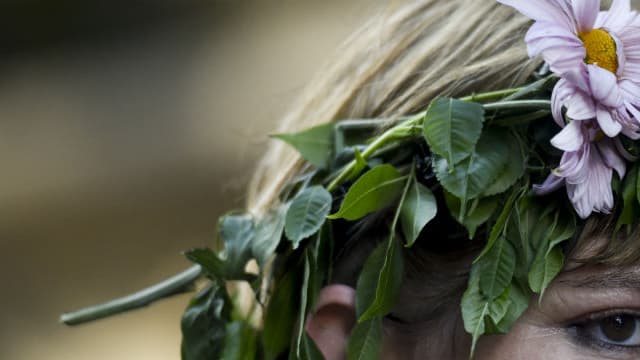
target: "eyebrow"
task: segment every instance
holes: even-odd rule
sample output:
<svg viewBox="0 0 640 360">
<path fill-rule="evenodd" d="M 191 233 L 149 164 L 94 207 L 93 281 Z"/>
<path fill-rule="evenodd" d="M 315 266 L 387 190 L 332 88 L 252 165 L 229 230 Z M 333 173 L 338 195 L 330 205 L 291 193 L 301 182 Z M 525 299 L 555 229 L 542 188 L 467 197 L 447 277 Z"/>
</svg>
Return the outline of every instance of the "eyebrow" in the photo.
<svg viewBox="0 0 640 360">
<path fill-rule="evenodd" d="M 599 289 L 623 289 L 623 288 L 640 290 L 640 271 L 619 270 L 621 271 L 610 271 L 602 272 L 576 278 L 558 280 L 562 284 L 566 284 L 572 287 L 580 288 Z"/>
</svg>

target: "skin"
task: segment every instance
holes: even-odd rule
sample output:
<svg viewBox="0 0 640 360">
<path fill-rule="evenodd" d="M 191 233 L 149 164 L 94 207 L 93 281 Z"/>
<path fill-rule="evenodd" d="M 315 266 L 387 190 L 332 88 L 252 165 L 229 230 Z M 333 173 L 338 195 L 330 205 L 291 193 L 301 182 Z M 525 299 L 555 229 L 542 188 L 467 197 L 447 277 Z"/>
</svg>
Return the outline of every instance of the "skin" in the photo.
<svg viewBox="0 0 640 360">
<path fill-rule="evenodd" d="M 623 360 L 640 358 L 640 265 L 626 268 L 591 267 L 565 271 L 555 279 L 540 302 L 536 298 L 510 331 L 505 335 L 485 336 L 479 340 L 474 358 L 478 360 L 537 359 L 587 360 L 592 359 L 608 359 Z M 457 306 L 450 306 L 452 310 L 437 319 L 422 323 L 402 324 L 386 319 L 382 359 L 469 359 L 470 338 L 464 331 Z M 329 360 L 344 359 L 348 327 L 352 322 L 353 309 L 348 306 L 349 301 L 341 301 L 338 307 L 329 302 L 323 302 L 318 312 L 323 314 L 324 328 L 334 335 L 329 343 L 316 333 L 311 336 Z M 636 328 L 626 347 L 614 345 L 598 331 L 603 319 L 621 313 L 627 314 L 636 321 Z M 330 316 L 331 306 L 341 312 Z M 310 326 L 314 327 L 314 319 L 310 318 Z M 343 340 L 336 341 L 335 333 Z M 343 321 L 346 315 L 350 321 Z"/>
</svg>

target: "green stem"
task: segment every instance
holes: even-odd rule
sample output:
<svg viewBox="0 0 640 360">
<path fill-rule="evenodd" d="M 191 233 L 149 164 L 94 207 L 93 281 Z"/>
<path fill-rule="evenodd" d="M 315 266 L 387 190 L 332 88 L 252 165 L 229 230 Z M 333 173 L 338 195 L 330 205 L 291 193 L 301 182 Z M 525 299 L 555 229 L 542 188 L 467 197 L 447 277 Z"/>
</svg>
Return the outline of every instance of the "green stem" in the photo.
<svg viewBox="0 0 640 360">
<path fill-rule="evenodd" d="M 142 307 L 147 305 L 155 301 L 178 293 L 184 292 L 202 273 L 202 269 L 200 265 L 195 265 L 190 268 L 180 273 L 157 284 L 129 295 L 109 301 L 105 303 L 84 308 L 73 312 L 62 314 L 59 321 L 68 325 L 75 325 L 95 320 Z"/>
<path fill-rule="evenodd" d="M 549 110 L 551 107 L 551 102 L 548 100 L 513 100 L 511 101 L 505 101 L 486 104 L 483 105 L 485 110 L 522 109 L 538 109 Z"/>
<path fill-rule="evenodd" d="M 474 94 L 464 97 L 458 99 L 464 101 L 479 102 L 497 99 L 500 99 L 518 92 L 524 89 L 524 87 L 516 87 L 518 88 L 513 88 L 494 91 L 484 93 Z"/>
<path fill-rule="evenodd" d="M 405 137 L 400 134 L 411 132 L 422 120 L 426 112 L 421 112 L 413 116 L 404 122 L 388 130 L 374 140 L 361 154 L 364 159 L 368 159 L 370 157 L 378 150 L 390 142 L 396 140 L 400 137 Z M 343 169 L 333 181 L 327 186 L 327 190 L 331 192 L 336 189 L 338 185 L 344 181 L 355 167 L 356 165 L 356 161 L 352 159 Z"/>
</svg>

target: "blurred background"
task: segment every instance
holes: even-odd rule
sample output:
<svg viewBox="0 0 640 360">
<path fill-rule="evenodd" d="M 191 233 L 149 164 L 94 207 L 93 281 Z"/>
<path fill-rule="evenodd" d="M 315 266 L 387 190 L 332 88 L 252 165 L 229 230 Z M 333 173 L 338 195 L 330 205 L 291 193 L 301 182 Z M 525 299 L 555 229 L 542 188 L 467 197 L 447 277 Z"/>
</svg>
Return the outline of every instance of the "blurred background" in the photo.
<svg viewBox="0 0 640 360">
<path fill-rule="evenodd" d="M 181 295 L 139 311 L 72 328 L 57 323 L 60 313 L 133 292 L 190 266 L 179 253 L 186 248 L 211 244 L 218 215 L 243 203 L 243 190 L 258 154 L 267 146 L 267 135 L 311 76 L 334 52 L 344 38 L 372 14 L 392 4 L 392 0 L 254 1 L 229 0 L 135 1 L 82 1 L 4 0 L 0 6 L 0 157 L 2 180 L 0 188 L 0 319 L 0 359 L 178 359 L 180 340 L 179 319 L 190 295 Z"/>
</svg>

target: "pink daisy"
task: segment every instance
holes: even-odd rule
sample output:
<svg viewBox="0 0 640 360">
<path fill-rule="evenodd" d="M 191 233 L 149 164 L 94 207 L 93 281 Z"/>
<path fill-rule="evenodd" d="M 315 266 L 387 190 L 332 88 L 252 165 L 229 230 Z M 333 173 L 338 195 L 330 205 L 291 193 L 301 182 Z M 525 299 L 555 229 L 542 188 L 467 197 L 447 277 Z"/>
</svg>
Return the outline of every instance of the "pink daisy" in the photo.
<svg viewBox="0 0 640 360">
<path fill-rule="evenodd" d="M 640 118 L 640 19 L 635 11 L 631 11 L 629 0 L 614 0 L 609 11 L 600 12 L 600 0 L 497 0 L 502 3 L 513 7 L 535 21 L 525 37 L 530 57 L 541 55 L 549 65 L 551 70 L 562 78 L 554 89 L 553 99 L 554 117 L 558 123 L 563 123 L 561 108 L 566 108 L 568 118 L 575 120 L 597 119 L 599 126 L 608 137 L 615 137 L 621 132 L 634 139 L 640 138 L 639 127 L 636 119 Z"/>
<path fill-rule="evenodd" d="M 600 12 L 600 0 L 497 0 L 502 3 L 511 6 L 535 21 L 525 37 L 530 57 L 541 55 L 552 71 L 560 77 L 552 93 L 552 113 L 555 120 L 564 129 L 552 139 L 552 145 L 564 152 L 560 165 L 544 183 L 536 188 L 540 192 L 547 192 L 565 184 L 569 197 L 580 216 L 586 218 L 592 211 L 608 213 L 613 206 L 611 183 L 613 168 L 623 177 L 626 167 L 622 155 L 626 156 L 616 136 L 623 134 L 633 139 L 640 139 L 640 41 L 640 19 L 635 11 L 630 10 L 630 0 L 614 0 L 609 11 Z"/>
</svg>

